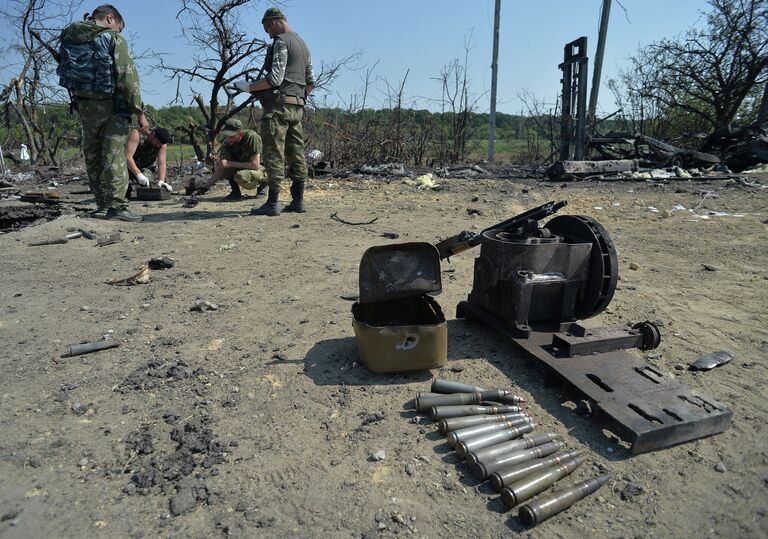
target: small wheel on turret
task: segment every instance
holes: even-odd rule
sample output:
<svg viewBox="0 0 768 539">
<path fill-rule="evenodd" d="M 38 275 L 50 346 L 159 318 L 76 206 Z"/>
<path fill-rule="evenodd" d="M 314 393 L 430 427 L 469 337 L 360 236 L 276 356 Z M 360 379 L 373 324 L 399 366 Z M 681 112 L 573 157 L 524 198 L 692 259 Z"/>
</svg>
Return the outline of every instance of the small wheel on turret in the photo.
<svg viewBox="0 0 768 539">
<path fill-rule="evenodd" d="M 651 350 L 656 348 L 659 346 L 661 339 L 661 334 L 657 325 L 650 321 L 643 322 L 637 323 L 632 326 L 633 329 L 638 329 L 643 336 L 643 341 L 640 347 L 641 350 Z"/>
</svg>

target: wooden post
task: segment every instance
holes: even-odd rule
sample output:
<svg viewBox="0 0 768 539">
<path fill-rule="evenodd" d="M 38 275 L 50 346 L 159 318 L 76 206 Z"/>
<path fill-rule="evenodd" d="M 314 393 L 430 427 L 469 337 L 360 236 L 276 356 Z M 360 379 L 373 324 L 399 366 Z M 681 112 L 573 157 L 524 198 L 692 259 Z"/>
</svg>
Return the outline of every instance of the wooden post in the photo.
<svg viewBox="0 0 768 539">
<path fill-rule="evenodd" d="M 495 5 L 494 30 L 494 35 L 492 59 L 492 75 L 490 104 L 489 125 L 488 148 L 488 161 L 492 162 L 494 160 L 495 140 L 496 109 L 497 89 L 498 54 L 499 42 L 500 10 L 500 6 L 501 0 L 496 0 Z"/>
<path fill-rule="evenodd" d="M 589 104 L 588 117 L 590 125 L 590 133 L 594 128 L 596 117 L 596 109 L 601 78 L 601 73 L 607 34 L 608 24 L 612 0 L 603 0 L 602 11 L 600 20 L 599 33 L 596 53 Z"/>
</svg>

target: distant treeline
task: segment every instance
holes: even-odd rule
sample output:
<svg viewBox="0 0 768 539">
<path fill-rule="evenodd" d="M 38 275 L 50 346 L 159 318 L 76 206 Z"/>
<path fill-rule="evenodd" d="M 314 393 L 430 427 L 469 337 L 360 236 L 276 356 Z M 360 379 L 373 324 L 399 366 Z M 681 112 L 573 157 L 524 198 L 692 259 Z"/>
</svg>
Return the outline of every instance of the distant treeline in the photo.
<svg viewBox="0 0 768 539">
<path fill-rule="evenodd" d="M 323 151 L 324 159 L 331 161 L 376 163 L 396 160 L 419 165 L 483 159 L 487 156 L 488 114 L 468 112 L 464 114 L 442 113 L 411 109 L 381 110 L 365 109 L 351 112 L 340 109 L 308 109 L 305 118 L 306 148 Z M 496 113 L 495 152 L 498 159 L 505 162 L 534 163 L 546 160 L 557 146 L 559 134 L 559 118 L 551 114 L 532 116 Z M 39 122 L 60 162 L 62 158 L 76 156 L 80 143 L 80 129 L 76 114 L 71 114 L 67 104 L 53 103 L 39 107 Z M 148 107 L 148 115 L 151 125 L 165 127 L 173 133 L 176 145 L 193 145 L 191 133 L 196 140 L 204 140 L 204 117 L 197 106 L 168 106 L 160 108 Z M 0 129 L 0 139 L 7 157 L 18 156 L 19 145 L 25 141 L 23 129 L 10 114 Z M 258 130 L 261 108 L 252 107 L 237 114 L 245 126 Z M 601 130 L 622 129 L 621 122 L 610 120 L 601 125 Z M 195 154 L 190 149 L 189 158 Z"/>
</svg>

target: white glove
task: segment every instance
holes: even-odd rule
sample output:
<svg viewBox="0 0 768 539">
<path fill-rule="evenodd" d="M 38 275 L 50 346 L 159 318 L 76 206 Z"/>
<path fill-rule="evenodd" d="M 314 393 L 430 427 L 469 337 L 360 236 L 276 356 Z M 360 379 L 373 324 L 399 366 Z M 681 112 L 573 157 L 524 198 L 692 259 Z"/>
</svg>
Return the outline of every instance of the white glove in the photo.
<svg viewBox="0 0 768 539">
<path fill-rule="evenodd" d="M 234 86 L 235 88 L 242 92 L 249 92 L 250 88 L 250 82 L 246 80 L 235 81 Z"/>
<path fill-rule="evenodd" d="M 173 192 L 173 189 L 171 185 L 163 181 L 158 182 L 158 184 L 159 187 L 165 189 L 170 192 Z"/>
<path fill-rule="evenodd" d="M 139 184 L 143 187 L 148 187 L 150 183 L 148 178 L 141 173 L 139 173 L 136 177 L 137 180 Z"/>
</svg>

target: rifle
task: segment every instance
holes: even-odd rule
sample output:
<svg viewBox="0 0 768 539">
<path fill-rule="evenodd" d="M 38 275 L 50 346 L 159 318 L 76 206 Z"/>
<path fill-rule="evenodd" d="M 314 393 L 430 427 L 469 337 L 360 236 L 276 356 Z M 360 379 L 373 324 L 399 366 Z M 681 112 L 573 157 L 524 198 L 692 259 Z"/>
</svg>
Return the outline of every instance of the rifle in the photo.
<svg viewBox="0 0 768 539">
<path fill-rule="evenodd" d="M 534 225 L 538 221 L 547 217 L 567 205 L 567 201 L 554 202 L 554 200 L 486 228 L 478 233 L 463 231 L 436 244 L 441 260 L 474 247 L 482 242 L 485 233 L 493 230 L 498 231 L 513 230 Z"/>
</svg>

